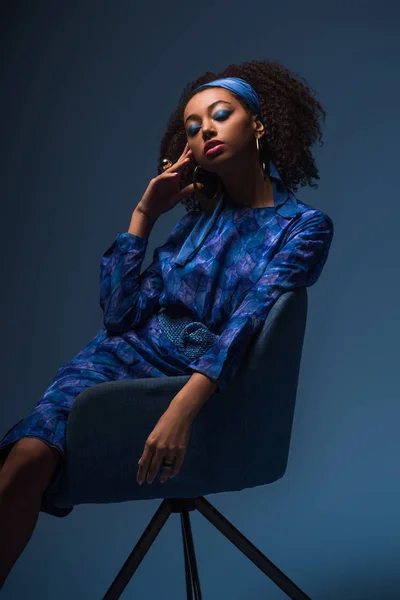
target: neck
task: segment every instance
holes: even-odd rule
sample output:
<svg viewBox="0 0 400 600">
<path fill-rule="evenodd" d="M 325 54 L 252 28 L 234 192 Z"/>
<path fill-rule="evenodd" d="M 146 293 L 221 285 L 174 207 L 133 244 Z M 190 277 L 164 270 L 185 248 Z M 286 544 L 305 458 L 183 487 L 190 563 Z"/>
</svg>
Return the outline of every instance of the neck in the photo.
<svg viewBox="0 0 400 600">
<path fill-rule="evenodd" d="M 267 175 L 265 182 L 259 162 L 253 158 L 245 160 L 240 156 L 240 164 L 230 165 L 229 171 L 218 173 L 219 176 L 225 188 L 229 201 L 239 207 L 250 207 L 255 208 L 269 206 L 274 206 L 273 193 L 273 187 L 270 179 Z"/>
</svg>

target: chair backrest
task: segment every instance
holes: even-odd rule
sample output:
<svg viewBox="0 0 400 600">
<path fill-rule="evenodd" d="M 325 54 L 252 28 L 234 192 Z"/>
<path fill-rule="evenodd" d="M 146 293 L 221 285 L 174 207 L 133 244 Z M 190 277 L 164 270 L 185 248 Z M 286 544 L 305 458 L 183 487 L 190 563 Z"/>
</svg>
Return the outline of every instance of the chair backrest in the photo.
<svg viewBox="0 0 400 600">
<path fill-rule="evenodd" d="M 232 491 L 270 483 L 284 476 L 287 465 L 306 322 L 308 302 L 307 288 L 301 287 L 281 295 L 271 309 L 260 331 L 251 341 L 243 361 L 230 384 L 221 395 L 216 394 L 206 402 L 199 413 L 206 422 L 209 433 L 207 448 L 211 479 L 220 481 L 220 491 Z"/>
</svg>

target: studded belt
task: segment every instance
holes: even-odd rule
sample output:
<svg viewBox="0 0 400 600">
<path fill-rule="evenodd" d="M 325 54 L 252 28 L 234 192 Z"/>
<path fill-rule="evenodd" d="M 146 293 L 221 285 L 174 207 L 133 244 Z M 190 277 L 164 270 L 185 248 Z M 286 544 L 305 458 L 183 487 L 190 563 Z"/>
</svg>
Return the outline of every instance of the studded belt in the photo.
<svg viewBox="0 0 400 600">
<path fill-rule="evenodd" d="M 192 320 L 190 316 L 186 315 L 176 315 L 169 311 L 167 312 L 164 306 L 157 314 L 160 325 L 164 333 L 173 344 L 177 346 L 178 350 L 184 354 L 190 359 L 193 360 L 203 355 L 215 342 L 218 336 L 210 331 L 203 323 Z"/>
</svg>

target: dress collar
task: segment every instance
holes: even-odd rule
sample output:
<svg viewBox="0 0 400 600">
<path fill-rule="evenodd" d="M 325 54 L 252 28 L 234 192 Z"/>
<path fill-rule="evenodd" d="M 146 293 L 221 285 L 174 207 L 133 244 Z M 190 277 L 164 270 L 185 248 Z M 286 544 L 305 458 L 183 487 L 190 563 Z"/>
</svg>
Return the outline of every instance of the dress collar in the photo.
<svg viewBox="0 0 400 600">
<path fill-rule="evenodd" d="M 296 197 L 292 191 L 286 187 L 276 166 L 271 159 L 269 162 L 269 174 L 273 187 L 273 195 L 275 210 L 279 215 L 288 218 L 294 217 L 301 212 Z"/>
<path fill-rule="evenodd" d="M 182 245 L 174 262 L 178 265 L 183 266 L 194 257 L 197 252 L 202 245 L 206 237 L 214 225 L 225 206 L 225 192 L 223 191 L 214 209 L 208 210 L 203 210 L 200 217 L 191 232 Z M 286 218 L 291 218 L 297 215 L 300 211 L 296 197 L 285 185 L 274 163 L 269 160 L 269 175 L 272 184 L 275 212 Z"/>
</svg>

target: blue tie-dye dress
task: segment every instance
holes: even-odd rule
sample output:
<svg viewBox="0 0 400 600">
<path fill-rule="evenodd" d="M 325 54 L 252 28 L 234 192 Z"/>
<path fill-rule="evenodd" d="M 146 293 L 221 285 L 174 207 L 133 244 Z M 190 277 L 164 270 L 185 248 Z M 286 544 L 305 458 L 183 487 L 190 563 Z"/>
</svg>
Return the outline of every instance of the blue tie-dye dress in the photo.
<svg viewBox="0 0 400 600">
<path fill-rule="evenodd" d="M 30 412 L 7 432 L 0 443 L 0 461 L 4 461 L 13 444 L 22 437 L 36 437 L 59 450 L 63 457 L 67 421 L 71 406 L 78 394 L 88 387 L 108 380 L 186 375 L 196 372 L 203 373 L 218 384 L 217 393 L 224 391 L 237 370 L 251 338 L 261 327 L 274 303 L 281 294 L 301 286 L 311 286 L 317 281 L 325 264 L 333 236 L 333 223 L 328 215 L 298 200 L 286 190 L 278 174 L 272 179 L 275 206 L 256 208 L 237 207 L 223 197 L 212 215 L 192 210 L 187 211 L 169 234 L 165 243 L 154 250 L 152 263 L 140 274 L 148 240 L 129 233 L 120 233 L 102 257 L 100 269 L 100 303 L 104 316 L 104 328 L 75 356 L 57 371 L 51 384 Z M 202 323 L 216 335 L 215 342 L 203 355 L 193 360 L 177 348 L 164 333 L 157 314 L 163 307 Z M 62 476 L 62 466 L 49 487 L 54 490 Z"/>
</svg>

